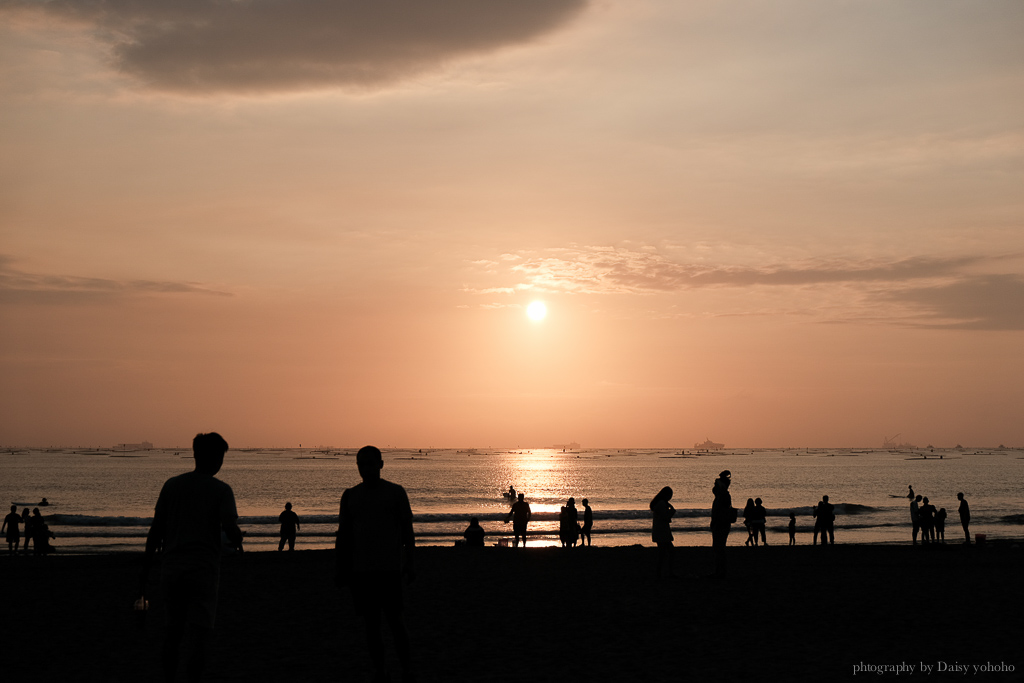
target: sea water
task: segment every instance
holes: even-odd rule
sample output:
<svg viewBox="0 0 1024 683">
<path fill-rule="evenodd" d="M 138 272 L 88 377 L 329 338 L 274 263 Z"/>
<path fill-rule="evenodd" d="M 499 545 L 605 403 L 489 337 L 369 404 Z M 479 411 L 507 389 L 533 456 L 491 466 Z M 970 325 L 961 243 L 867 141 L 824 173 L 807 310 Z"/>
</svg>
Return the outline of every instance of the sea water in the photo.
<svg viewBox="0 0 1024 683">
<path fill-rule="evenodd" d="M 956 493 L 962 491 L 972 507 L 971 531 L 995 539 L 1024 537 L 1024 451 L 1009 449 L 926 450 L 814 449 L 741 449 L 702 453 L 664 449 L 595 449 L 567 452 L 553 450 L 425 449 L 385 449 L 383 477 L 404 486 L 410 496 L 418 544 L 449 545 L 460 538 L 471 516 L 478 517 L 492 544 L 511 535 L 511 525 L 504 522 L 510 503 L 502 494 L 512 485 L 532 506 L 530 546 L 557 545 L 558 511 L 573 496 L 582 519 L 582 499 L 588 498 L 594 514 L 594 545 L 651 545 L 649 501 L 665 485 L 673 488 L 676 513 L 672 523 L 676 545 L 710 545 L 709 523 L 713 481 L 723 469 L 732 471 L 732 505 L 742 510 L 747 499 L 761 497 L 768 512 L 768 543 L 787 544 L 789 513 L 797 515 L 797 543 L 811 543 L 812 507 L 826 494 L 835 506 L 837 543 L 906 543 L 910 541 L 908 485 L 947 512 L 946 541 L 962 542 Z M 52 505 L 39 508 L 56 537 L 52 544 L 62 552 L 141 551 L 160 487 L 167 478 L 192 469 L 191 451 L 183 448 L 125 452 L 76 449 L 0 451 L 0 500 L 34 508 L 44 496 Z M 277 549 L 279 515 L 288 501 L 302 520 L 296 548 L 332 548 L 341 492 L 359 482 L 353 449 L 250 449 L 229 451 L 219 477 L 233 486 L 247 550 Z M 730 544 L 742 543 L 746 536 L 741 517 L 730 538 Z"/>
</svg>

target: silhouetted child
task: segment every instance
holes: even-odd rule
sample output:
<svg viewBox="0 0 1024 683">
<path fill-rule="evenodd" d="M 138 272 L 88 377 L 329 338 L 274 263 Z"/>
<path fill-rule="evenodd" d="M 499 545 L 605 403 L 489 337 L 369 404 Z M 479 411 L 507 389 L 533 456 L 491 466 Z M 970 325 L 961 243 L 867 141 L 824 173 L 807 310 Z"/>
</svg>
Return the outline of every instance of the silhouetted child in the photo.
<svg viewBox="0 0 1024 683">
<path fill-rule="evenodd" d="M 796 535 L 796 524 L 795 513 L 791 512 L 788 526 L 789 538 L 789 545 L 795 545 L 796 541 L 795 539 Z"/>
<path fill-rule="evenodd" d="M 287 542 L 290 551 L 293 551 L 298 530 L 300 530 L 300 520 L 296 513 L 292 510 L 292 504 L 286 501 L 285 510 L 279 515 L 280 529 L 280 534 L 279 551 L 282 551 Z"/>
<path fill-rule="evenodd" d="M 935 529 L 938 540 L 944 543 L 944 529 L 947 513 L 945 508 L 940 508 L 936 514 L 935 523 Z"/>
<path fill-rule="evenodd" d="M 958 510 L 959 515 L 963 530 L 965 534 L 965 539 L 964 543 L 971 544 L 969 528 L 970 518 L 970 511 L 968 503 L 965 498 L 963 492 L 957 493 L 957 498 L 960 502 Z"/>
<path fill-rule="evenodd" d="M 485 530 L 480 525 L 477 517 L 472 517 L 468 526 L 463 534 L 468 547 L 484 547 Z"/>
<path fill-rule="evenodd" d="M 20 544 L 20 530 L 21 518 L 17 513 L 17 505 L 11 505 L 11 511 L 4 519 L 0 531 L 2 534 L 6 529 L 6 540 L 8 544 L 10 553 L 16 554 Z"/>
<path fill-rule="evenodd" d="M 667 563 L 669 576 L 673 576 L 672 563 L 673 536 L 671 532 L 670 523 L 675 511 L 674 507 L 669 502 L 673 494 L 672 488 L 665 486 L 650 502 L 649 507 L 652 512 L 652 541 L 658 546 L 658 557 L 656 571 L 656 578 L 661 576 L 663 566 Z"/>
<path fill-rule="evenodd" d="M 381 626 L 385 619 L 389 624 L 405 680 L 413 680 L 410 642 L 402 617 L 402 574 L 411 582 L 414 577 L 414 537 L 411 507 L 404 487 L 381 478 L 381 470 L 384 466 L 381 451 L 374 446 L 364 446 L 357 454 L 357 464 L 362 483 L 345 490 L 341 498 L 336 548 L 337 559 L 336 582 L 338 586 L 349 585 L 356 611 L 362 618 L 375 680 L 389 680 L 385 667 L 384 645 Z"/>
<path fill-rule="evenodd" d="M 583 524 L 581 530 L 582 538 L 581 543 L 581 547 L 584 545 L 591 546 L 591 531 L 593 524 L 593 514 L 588 499 L 585 498 L 581 501 L 584 507 L 583 518 Z"/>
</svg>

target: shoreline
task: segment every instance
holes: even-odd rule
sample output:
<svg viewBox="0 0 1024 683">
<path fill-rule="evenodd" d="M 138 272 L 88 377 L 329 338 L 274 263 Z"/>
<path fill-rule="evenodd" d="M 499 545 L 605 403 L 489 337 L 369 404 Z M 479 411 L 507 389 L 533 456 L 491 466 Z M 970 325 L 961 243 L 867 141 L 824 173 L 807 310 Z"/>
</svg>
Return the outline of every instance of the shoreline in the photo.
<svg viewBox="0 0 1024 683">
<path fill-rule="evenodd" d="M 554 548 L 466 548 L 426 546 L 416 549 L 417 579 L 405 589 L 406 621 L 412 638 L 419 681 L 509 681 L 754 680 L 816 681 L 853 678 L 853 664 L 1006 662 L 1015 672 L 985 672 L 971 678 L 996 681 L 1021 680 L 1019 606 L 1024 603 L 1024 549 L 1008 540 L 979 546 L 915 546 L 860 545 L 728 547 L 729 579 L 704 579 L 712 568 L 711 549 L 678 546 L 673 557 L 679 579 L 654 579 L 657 549 L 648 547 L 594 547 L 573 551 Z M 299 550 L 292 552 L 250 552 L 224 558 L 217 628 L 206 681 L 301 680 L 305 681 L 370 680 L 361 630 L 347 591 L 333 587 L 333 551 Z M 163 614 L 160 598 L 151 590 L 152 609 L 141 629 L 130 607 L 136 598 L 141 553 L 14 558 L 0 562 L 12 587 L 0 636 L 9 643 L 26 636 L 42 639 L 57 656 L 39 658 L 12 657 L 12 680 L 22 676 L 60 680 L 155 681 Z"/>
</svg>

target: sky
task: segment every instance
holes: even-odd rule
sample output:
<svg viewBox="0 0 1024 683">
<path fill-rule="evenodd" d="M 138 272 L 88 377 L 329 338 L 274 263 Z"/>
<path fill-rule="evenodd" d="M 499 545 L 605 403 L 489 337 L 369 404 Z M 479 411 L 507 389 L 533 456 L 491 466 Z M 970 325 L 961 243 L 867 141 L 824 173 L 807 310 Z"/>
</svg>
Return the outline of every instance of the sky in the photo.
<svg viewBox="0 0 1024 683">
<path fill-rule="evenodd" d="M 102 446 L 147 440 L 159 447 L 186 444 L 197 431 L 219 430 L 233 446 L 539 447 L 575 441 L 586 447 L 690 447 L 709 438 L 732 447 L 878 447 L 886 436 L 921 446 L 1024 444 L 1024 3 L 931 0 L 721 2 L 665 0 L 232 0 L 0 0 L 0 446 Z M 530 302 L 544 301 L 549 314 L 537 322 L 526 315 Z"/>
</svg>

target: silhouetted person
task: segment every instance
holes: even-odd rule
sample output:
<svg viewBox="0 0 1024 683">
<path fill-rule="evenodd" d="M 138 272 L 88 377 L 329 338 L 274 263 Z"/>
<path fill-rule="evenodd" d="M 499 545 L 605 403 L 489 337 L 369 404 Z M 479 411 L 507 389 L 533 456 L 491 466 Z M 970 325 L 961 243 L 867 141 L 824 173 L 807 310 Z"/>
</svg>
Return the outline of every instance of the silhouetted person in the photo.
<svg viewBox="0 0 1024 683">
<path fill-rule="evenodd" d="M 593 513 L 588 500 L 586 498 L 582 500 L 582 505 L 584 506 L 583 519 L 583 523 L 581 531 L 581 547 L 584 545 L 591 546 L 591 531 L 593 524 Z"/>
<path fill-rule="evenodd" d="M 571 547 L 575 547 L 578 541 L 579 535 L 578 510 L 576 506 L 574 497 L 570 497 L 567 502 L 566 507 L 566 535 L 567 545 Z"/>
<path fill-rule="evenodd" d="M 947 513 L 945 508 L 940 508 L 936 514 L 935 521 L 935 532 L 937 539 L 944 543 L 944 532 L 945 522 L 947 518 Z"/>
<path fill-rule="evenodd" d="M 410 503 L 404 487 L 381 478 L 381 471 L 384 465 L 381 451 L 373 446 L 365 446 L 357 452 L 357 464 L 362 483 L 345 490 L 341 498 L 336 548 L 337 559 L 336 582 L 338 586 L 349 585 L 355 608 L 363 620 L 369 653 L 376 680 L 389 681 L 385 667 L 384 644 L 381 628 L 383 620 L 387 621 L 393 636 L 404 679 L 413 681 L 410 642 L 402 617 L 402 574 L 411 582 L 414 578 L 414 536 Z"/>
<path fill-rule="evenodd" d="M 912 526 L 912 537 L 913 545 L 917 545 L 917 537 L 921 526 L 920 509 L 921 496 L 917 495 L 910 503 L 910 511 Z"/>
<path fill-rule="evenodd" d="M 766 510 L 763 506 L 761 497 L 755 499 L 753 526 L 755 545 L 757 545 L 757 538 L 760 534 L 761 543 L 767 546 L 766 535 Z"/>
<path fill-rule="evenodd" d="M 748 498 L 743 511 L 744 526 L 746 527 L 748 535 L 744 543 L 745 546 L 749 546 L 756 545 L 757 538 L 754 535 L 753 525 L 754 511 L 755 504 L 753 498 Z"/>
<path fill-rule="evenodd" d="M 789 545 L 795 545 L 796 541 L 796 524 L 795 513 L 791 512 L 788 526 L 789 538 Z"/>
<path fill-rule="evenodd" d="M 568 542 L 567 535 L 567 511 L 565 506 L 560 506 L 558 518 L 559 526 L 559 537 L 560 547 L 565 548 Z"/>
<path fill-rule="evenodd" d="M 20 542 L 20 526 L 22 519 L 17 513 L 17 505 L 11 505 L 11 511 L 4 519 L 0 529 L 0 533 L 6 532 L 6 540 L 8 544 L 10 553 L 16 554 L 19 548 Z"/>
<path fill-rule="evenodd" d="M 507 496 L 510 500 L 515 501 L 517 498 L 517 494 L 515 489 L 513 485 L 509 485 L 509 490 Z"/>
<path fill-rule="evenodd" d="M 48 506 L 50 505 L 46 497 L 43 497 L 40 502 L 38 506 Z"/>
<path fill-rule="evenodd" d="M 511 518 L 513 523 L 514 541 L 514 547 L 518 547 L 520 536 L 522 539 L 524 549 L 526 545 L 526 540 L 527 526 L 532 514 L 530 506 L 524 499 L 524 494 L 519 492 L 517 501 L 512 506 L 505 520 L 507 524 Z"/>
<path fill-rule="evenodd" d="M 720 475 L 713 487 L 714 501 L 713 501 L 710 526 L 712 533 L 715 566 L 714 577 L 725 578 L 727 574 L 726 557 L 725 550 L 731 525 L 737 518 L 737 511 L 732 507 L 731 496 L 728 490 L 731 483 L 731 471 L 725 470 Z"/>
<path fill-rule="evenodd" d="M 821 523 L 821 543 L 823 546 L 827 544 L 834 544 L 834 522 L 835 518 L 834 511 L 834 507 L 829 501 L 829 497 L 825 494 L 818 506 L 818 517 Z"/>
<path fill-rule="evenodd" d="M 916 498 L 912 485 L 908 485 L 908 493 L 906 497 L 910 500 L 912 501 L 916 499 Z"/>
<path fill-rule="evenodd" d="M 485 531 L 480 525 L 477 517 L 471 517 L 469 525 L 463 533 L 467 547 L 484 547 L 484 543 Z"/>
<path fill-rule="evenodd" d="M 968 503 L 961 491 L 957 495 L 957 499 L 960 501 L 958 511 L 962 527 L 965 534 L 965 543 L 969 545 L 971 541 L 969 529 L 970 517 L 970 511 Z"/>
<path fill-rule="evenodd" d="M 23 553 L 28 554 L 28 546 L 32 540 L 32 521 L 29 508 L 23 508 L 22 517 L 23 535 L 24 539 L 23 548 Z"/>
<path fill-rule="evenodd" d="M 656 571 L 656 577 L 661 577 L 662 568 L 667 562 L 669 575 L 674 576 L 672 564 L 673 536 L 671 532 L 670 523 L 675 511 L 674 507 L 669 502 L 673 495 L 671 487 L 666 486 L 652 499 L 649 505 L 652 515 L 652 540 L 658 546 L 658 557 Z"/>
<path fill-rule="evenodd" d="M 33 508 L 31 529 L 35 555 L 46 555 L 55 550 L 49 542 L 50 538 L 55 538 L 55 536 L 50 530 L 38 508 Z"/>
<path fill-rule="evenodd" d="M 287 542 L 290 551 L 293 551 L 295 543 L 297 532 L 300 528 L 300 519 L 296 513 L 292 510 L 292 504 L 286 501 L 285 510 L 279 515 L 280 529 L 280 534 L 279 551 L 282 551 Z"/>
<path fill-rule="evenodd" d="M 819 511 L 820 501 L 811 508 L 812 516 L 814 520 L 812 545 L 817 545 L 818 538 L 821 527 L 821 522 L 818 513 Z"/>
<path fill-rule="evenodd" d="M 162 665 L 166 681 L 173 681 L 177 670 L 180 646 L 187 633 L 192 646 L 186 669 L 189 680 L 198 680 L 204 668 L 208 641 L 213 629 L 216 615 L 223 530 L 233 548 L 242 551 L 242 534 L 237 525 L 238 514 L 231 486 L 215 477 L 221 468 L 229 445 L 218 433 L 197 434 L 192 443 L 195 470 L 168 479 L 163 485 L 156 504 L 152 525 L 147 536 L 145 560 L 141 581 L 144 596 L 152 559 L 158 551 L 162 551 L 161 584 L 167 611 L 167 624 L 162 651 Z"/>
<path fill-rule="evenodd" d="M 921 520 L 922 540 L 925 543 L 934 542 L 935 538 L 934 529 L 934 519 L 936 510 L 935 506 L 930 504 L 928 497 L 924 497 L 919 511 Z"/>
</svg>

